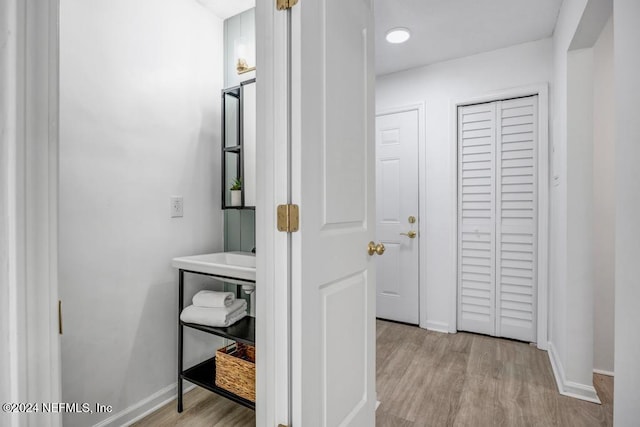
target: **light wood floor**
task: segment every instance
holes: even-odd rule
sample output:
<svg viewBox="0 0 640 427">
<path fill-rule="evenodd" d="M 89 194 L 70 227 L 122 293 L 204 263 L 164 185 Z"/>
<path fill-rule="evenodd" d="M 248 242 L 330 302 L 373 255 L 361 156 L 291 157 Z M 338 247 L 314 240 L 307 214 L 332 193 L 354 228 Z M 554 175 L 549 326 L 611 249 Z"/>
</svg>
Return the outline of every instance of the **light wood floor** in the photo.
<svg viewBox="0 0 640 427">
<path fill-rule="evenodd" d="M 443 334 L 428 331 L 415 327 L 382 321 L 377 322 L 377 393 L 381 404 L 377 412 L 377 427 L 453 426 L 580 426 L 612 426 L 613 379 L 609 377 L 595 375 L 595 384 L 603 405 L 594 404 L 563 396 L 558 393 L 547 353 L 525 343 L 465 333 Z"/>
<path fill-rule="evenodd" d="M 132 425 L 136 427 L 159 427 L 172 426 L 205 427 L 234 427 L 255 426 L 255 412 L 223 397 L 214 394 L 202 388 L 197 387 L 184 395 L 183 406 L 183 413 L 179 414 L 176 410 L 176 400 Z M 185 385 L 190 384 L 185 381 Z"/>
<path fill-rule="evenodd" d="M 376 427 L 468 426 L 481 427 L 505 426 L 557 426 L 565 427 L 612 426 L 613 378 L 595 374 L 594 381 L 602 406 L 559 395 L 546 353 L 524 343 L 465 333 L 441 334 L 410 326 L 383 321 L 377 321 L 377 392 L 381 404 L 376 414 Z M 185 395 L 184 412 L 177 415 L 174 401 L 134 425 L 139 426 L 195 426 L 238 427 L 255 425 L 254 412 L 197 387 Z"/>
</svg>

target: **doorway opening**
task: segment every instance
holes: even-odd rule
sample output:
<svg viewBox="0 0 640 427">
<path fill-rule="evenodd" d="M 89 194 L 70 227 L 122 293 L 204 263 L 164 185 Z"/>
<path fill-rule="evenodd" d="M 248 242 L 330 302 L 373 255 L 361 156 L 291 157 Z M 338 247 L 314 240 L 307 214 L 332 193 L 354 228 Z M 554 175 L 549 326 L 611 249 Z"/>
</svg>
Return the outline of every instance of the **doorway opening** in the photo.
<svg viewBox="0 0 640 427">
<path fill-rule="evenodd" d="M 235 389 L 222 378 L 221 354 L 242 354 L 235 342 L 256 347 L 257 323 L 255 283 L 256 263 L 260 249 L 255 252 L 256 158 L 257 69 L 255 0 L 121 1 L 95 1 L 59 0 L 60 107 L 59 190 L 59 294 L 63 309 L 64 334 L 60 336 L 61 358 L 61 402 L 98 402 L 112 407 L 112 411 L 82 414 L 62 413 L 63 425 L 127 424 L 167 403 L 166 420 L 191 415 L 194 401 L 220 407 L 210 413 L 208 419 L 223 422 L 231 417 L 247 423 L 255 422 L 255 388 Z M 249 275 L 239 282 L 236 275 L 177 265 L 177 258 L 225 254 L 223 264 L 242 264 Z M 229 292 L 232 304 L 196 303 L 196 293 L 203 291 Z M 247 349 L 248 370 L 255 369 L 255 357 Z M 225 252 L 243 252 L 232 261 Z"/>
</svg>

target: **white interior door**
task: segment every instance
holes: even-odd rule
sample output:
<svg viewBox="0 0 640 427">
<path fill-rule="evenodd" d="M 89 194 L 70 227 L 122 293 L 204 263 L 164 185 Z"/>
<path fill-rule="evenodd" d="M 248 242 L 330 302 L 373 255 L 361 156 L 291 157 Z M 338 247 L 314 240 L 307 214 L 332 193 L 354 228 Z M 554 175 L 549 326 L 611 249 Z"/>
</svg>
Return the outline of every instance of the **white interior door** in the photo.
<svg viewBox="0 0 640 427">
<path fill-rule="evenodd" d="M 375 224 L 374 67 L 373 10 L 371 1 L 312 0 L 299 2 L 292 10 L 292 109 L 292 202 L 300 206 L 300 231 L 292 234 L 292 420 L 294 426 L 375 426 L 375 258 L 367 253 L 367 244 L 374 238 Z"/>
<path fill-rule="evenodd" d="M 458 183 L 459 226 L 458 257 L 458 329 L 533 342 L 536 338 L 537 302 L 537 211 L 538 207 L 537 186 L 537 128 L 538 96 L 520 98 L 462 107 L 458 109 L 459 172 Z"/>
<path fill-rule="evenodd" d="M 458 329 L 486 334 L 495 335 L 495 190 L 496 103 L 488 103 L 458 108 L 458 276 Z"/>
<path fill-rule="evenodd" d="M 537 213 L 538 209 L 537 170 L 538 137 L 537 132 L 538 96 L 534 96 L 499 102 L 497 117 L 497 171 L 496 240 L 497 244 L 496 257 L 496 335 L 531 342 L 536 341 L 537 307 Z"/>
<path fill-rule="evenodd" d="M 376 119 L 376 238 L 387 248 L 384 256 L 377 260 L 376 291 L 376 317 L 415 324 L 419 324 L 419 242 L 418 225 L 419 195 L 419 171 L 418 150 L 419 132 L 418 109 L 388 114 L 379 115 Z"/>
</svg>

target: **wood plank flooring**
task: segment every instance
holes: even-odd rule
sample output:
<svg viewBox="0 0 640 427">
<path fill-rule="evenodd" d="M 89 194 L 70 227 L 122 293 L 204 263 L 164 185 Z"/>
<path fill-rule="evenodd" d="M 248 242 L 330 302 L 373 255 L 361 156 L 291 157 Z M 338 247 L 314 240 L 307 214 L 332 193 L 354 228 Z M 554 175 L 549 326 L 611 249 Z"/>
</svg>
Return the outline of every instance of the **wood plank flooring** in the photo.
<svg viewBox="0 0 640 427">
<path fill-rule="evenodd" d="M 377 393 L 381 404 L 376 414 L 376 427 L 471 426 L 477 427 L 510 426 L 551 426 L 566 427 L 611 426 L 613 410 L 613 378 L 595 374 L 594 383 L 603 404 L 598 405 L 563 396 L 558 393 L 546 352 L 541 351 L 528 344 L 467 333 L 442 334 L 391 322 L 377 321 Z M 240 427 L 256 425 L 254 412 L 200 388 L 185 394 L 184 412 L 178 415 L 172 402 L 134 425 L 139 427 L 190 426 Z"/>
<path fill-rule="evenodd" d="M 180 415 L 176 409 L 177 404 L 175 400 L 132 425 L 136 427 L 166 427 L 170 426 L 201 427 L 228 427 L 255 426 L 255 412 L 202 388 L 197 387 L 184 395 L 183 406 L 183 411 Z"/>
<path fill-rule="evenodd" d="M 377 321 L 377 393 L 381 404 L 377 412 L 377 427 L 460 426 L 559 426 L 566 427 L 611 426 L 613 409 L 613 378 L 595 374 L 594 382 L 603 405 L 599 405 L 563 396 L 558 393 L 547 353 L 525 343 L 465 333 L 442 334 L 391 322 Z"/>
</svg>

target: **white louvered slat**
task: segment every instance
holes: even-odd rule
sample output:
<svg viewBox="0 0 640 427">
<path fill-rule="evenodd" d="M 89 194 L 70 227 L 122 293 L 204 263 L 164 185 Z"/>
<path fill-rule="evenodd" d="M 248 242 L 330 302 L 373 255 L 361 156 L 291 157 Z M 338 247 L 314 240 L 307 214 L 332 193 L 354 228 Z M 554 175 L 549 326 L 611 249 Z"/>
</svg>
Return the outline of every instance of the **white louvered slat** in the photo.
<svg viewBox="0 0 640 427">
<path fill-rule="evenodd" d="M 531 149 L 523 149 L 521 150 L 508 150 L 510 151 L 503 150 L 502 154 L 502 158 L 503 160 L 512 159 L 525 159 L 532 158 L 533 156 L 533 150 Z"/>
<path fill-rule="evenodd" d="M 489 149 L 487 145 L 470 145 L 464 147 L 462 153 L 466 155 L 467 154 L 473 154 L 490 153 L 490 147 Z"/>
<path fill-rule="evenodd" d="M 513 175 L 509 176 L 503 176 L 502 179 L 502 184 L 504 185 L 521 184 L 533 184 L 533 175 Z"/>
<path fill-rule="evenodd" d="M 532 191 L 530 192 L 523 191 L 519 192 L 515 192 L 509 193 L 503 192 L 502 196 L 502 200 L 505 201 L 532 201 L 533 199 L 533 193 Z"/>
<path fill-rule="evenodd" d="M 458 157 L 459 167 L 458 182 L 459 202 L 458 213 L 459 229 L 458 242 L 459 246 L 458 263 L 459 268 L 458 281 L 459 300 L 458 307 L 459 329 L 493 335 L 495 328 L 495 209 L 496 109 L 495 104 L 482 104 L 458 108 Z"/>
<path fill-rule="evenodd" d="M 524 125 L 512 125 L 510 126 L 506 125 L 502 125 L 501 129 L 502 129 L 502 135 L 524 134 L 530 134 L 533 130 L 533 124 L 526 124 Z"/>
<path fill-rule="evenodd" d="M 534 110 L 533 105 L 526 105 L 518 107 L 512 106 L 510 108 L 504 109 L 503 108 L 502 117 L 505 118 L 524 116 L 529 116 L 533 114 Z"/>
<path fill-rule="evenodd" d="M 535 341 L 536 301 L 536 249 L 537 237 L 536 233 L 537 213 L 537 96 L 499 102 L 497 107 L 496 136 L 497 159 L 496 164 L 496 253 L 496 335 L 530 342 Z"/>
<path fill-rule="evenodd" d="M 506 134 L 502 135 L 502 141 L 505 149 L 514 149 L 514 147 L 508 144 L 515 144 L 519 143 L 526 144 L 526 148 L 531 148 L 533 144 L 533 141 L 530 136 L 531 135 L 519 133 L 521 134 Z"/>
</svg>

